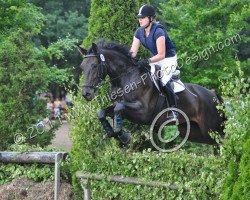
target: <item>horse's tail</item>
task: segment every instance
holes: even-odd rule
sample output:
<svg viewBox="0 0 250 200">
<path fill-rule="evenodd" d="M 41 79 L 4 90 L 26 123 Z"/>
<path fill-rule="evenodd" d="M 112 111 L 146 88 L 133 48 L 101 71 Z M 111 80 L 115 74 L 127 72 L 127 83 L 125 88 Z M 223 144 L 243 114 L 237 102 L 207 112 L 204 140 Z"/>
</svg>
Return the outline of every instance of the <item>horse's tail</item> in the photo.
<svg viewBox="0 0 250 200">
<path fill-rule="evenodd" d="M 224 100 L 223 99 L 220 94 L 216 93 L 215 93 L 218 100 L 221 105 L 222 103 L 223 108 L 224 109 L 219 111 L 221 111 L 220 114 L 221 116 L 222 114 L 222 118 L 221 133 L 222 133 L 221 135 L 223 138 L 225 134 L 224 131 L 225 122 L 227 119 L 225 115 L 225 112 L 223 110 L 225 110 Z"/>
</svg>

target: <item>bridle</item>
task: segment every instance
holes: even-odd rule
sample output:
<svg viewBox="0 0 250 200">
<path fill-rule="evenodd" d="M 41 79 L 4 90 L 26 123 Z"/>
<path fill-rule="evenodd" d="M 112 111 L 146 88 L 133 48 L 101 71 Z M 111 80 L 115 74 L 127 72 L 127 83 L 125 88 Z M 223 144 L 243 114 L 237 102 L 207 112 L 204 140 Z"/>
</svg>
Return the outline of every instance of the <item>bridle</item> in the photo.
<svg viewBox="0 0 250 200">
<path fill-rule="evenodd" d="M 97 57 L 98 59 L 99 62 L 100 60 L 100 64 L 98 66 L 98 80 L 97 84 L 89 85 L 83 84 L 82 87 L 86 87 L 94 89 L 94 90 L 99 87 L 100 84 L 104 78 L 104 68 L 106 67 L 105 58 L 103 54 L 96 55 L 92 54 L 91 55 L 87 55 L 82 58 L 86 59 L 85 58 L 93 57 Z"/>
<path fill-rule="evenodd" d="M 98 66 L 98 82 L 96 84 L 90 85 L 83 84 L 82 87 L 84 87 L 91 88 L 95 90 L 96 89 L 100 86 L 101 83 L 104 78 L 104 69 L 107 69 L 107 64 L 106 64 L 104 55 L 101 53 L 99 54 L 92 54 L 83 56 L 83 59 L 91 57 L 97 57 L 99 62 L 100 62 Z M 111 80 L 111 81 L 116 79 L 136 69 L 135 67 L 135 69 L 129 71 L 124 74 L 122 74 L 112 79 Z M 138 61 L 134 60 L 132 60 L 133 64 L 136 65 Z M 146 67 L 144 68 L 148 71 L 149 71 Z M 136 67 L 138 68 L 142 67 L 140 66 L 138 67 Z"/>
</svg>

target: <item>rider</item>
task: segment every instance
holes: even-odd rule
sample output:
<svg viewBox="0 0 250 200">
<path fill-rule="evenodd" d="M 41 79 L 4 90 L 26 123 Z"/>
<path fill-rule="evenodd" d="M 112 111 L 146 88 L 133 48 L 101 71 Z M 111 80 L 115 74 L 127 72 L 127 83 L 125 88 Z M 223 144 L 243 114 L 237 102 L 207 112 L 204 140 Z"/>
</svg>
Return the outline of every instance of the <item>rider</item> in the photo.
<svg viewBox="0 0 250 200">
<path fill-rule="evenodd" d="M 137 17 L 139 21 L 140 26 L 135 32 L 132 45 L 130 50 L 132 57 L 136 56 L 139 49 L 140 43 L 148 49 L 152 55 L 152 57 L 147 59 L 140 60 L 139 63 L 140 66 L 150 65 L 152 69 L 156 65 L 162 66 L 161 67 L 162 76 L 161 80 L 163 88 L 163 92 L 164 92 L 168 100 L 170 107 L 176 107 L 176 101 L 175 94 L 171 86 L 170 81 L 173 72 L 175 72 L 177 65 L 177 56 L 175 50 L 175 46 L 170 39 L 166 31 L 162 25 L 155 22 L 155 11 L 153 7 L 149 5 L 143 5 L 139 10 Z M 177 120 L 178 113 L 174 111 L 169 114 L 167 118 L 170 119 Z"/>
</svg>

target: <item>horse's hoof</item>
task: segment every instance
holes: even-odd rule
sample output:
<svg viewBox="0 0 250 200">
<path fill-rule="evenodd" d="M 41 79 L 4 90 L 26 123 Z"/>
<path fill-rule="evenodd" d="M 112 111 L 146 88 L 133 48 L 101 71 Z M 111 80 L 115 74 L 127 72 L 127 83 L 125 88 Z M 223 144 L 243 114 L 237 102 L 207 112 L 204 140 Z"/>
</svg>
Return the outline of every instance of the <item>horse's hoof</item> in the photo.
<svg viewBox="0 0 250 200">
<path fill-rule="evenodd" d="M 109 138 L 116 137 L 116 133 L 114 132 L 108 132 L 107 135 Z"/>
<path fill-rule="evenodd" d="M 120 141 L 124 144 L 128 144 L 131 138 L 131 134 L 128 132 L 126 132 L 122 130 L 118 133 L 118 137 Z"/>
</svg>

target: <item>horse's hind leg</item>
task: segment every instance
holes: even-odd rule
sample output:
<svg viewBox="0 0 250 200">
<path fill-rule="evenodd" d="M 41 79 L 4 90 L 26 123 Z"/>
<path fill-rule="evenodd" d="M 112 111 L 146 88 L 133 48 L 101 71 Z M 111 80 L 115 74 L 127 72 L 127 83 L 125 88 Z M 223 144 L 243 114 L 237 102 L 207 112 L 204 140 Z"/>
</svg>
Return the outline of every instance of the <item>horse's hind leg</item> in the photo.
<svg viewBox="0 0 250 200">
<path fill-rule="evenodd" d="M 102 109 L 97 112 L 97 116 L 103 127 L 109 138 L 110 137 L 114 137 L 116 135 L 113 130 L 113 129 L 110 124 L 106 118 L 107 115 L 112 116 L 112 113 L 114 108 L 113 106 L 109 106 L 109 107 Z"/>
</svg>

